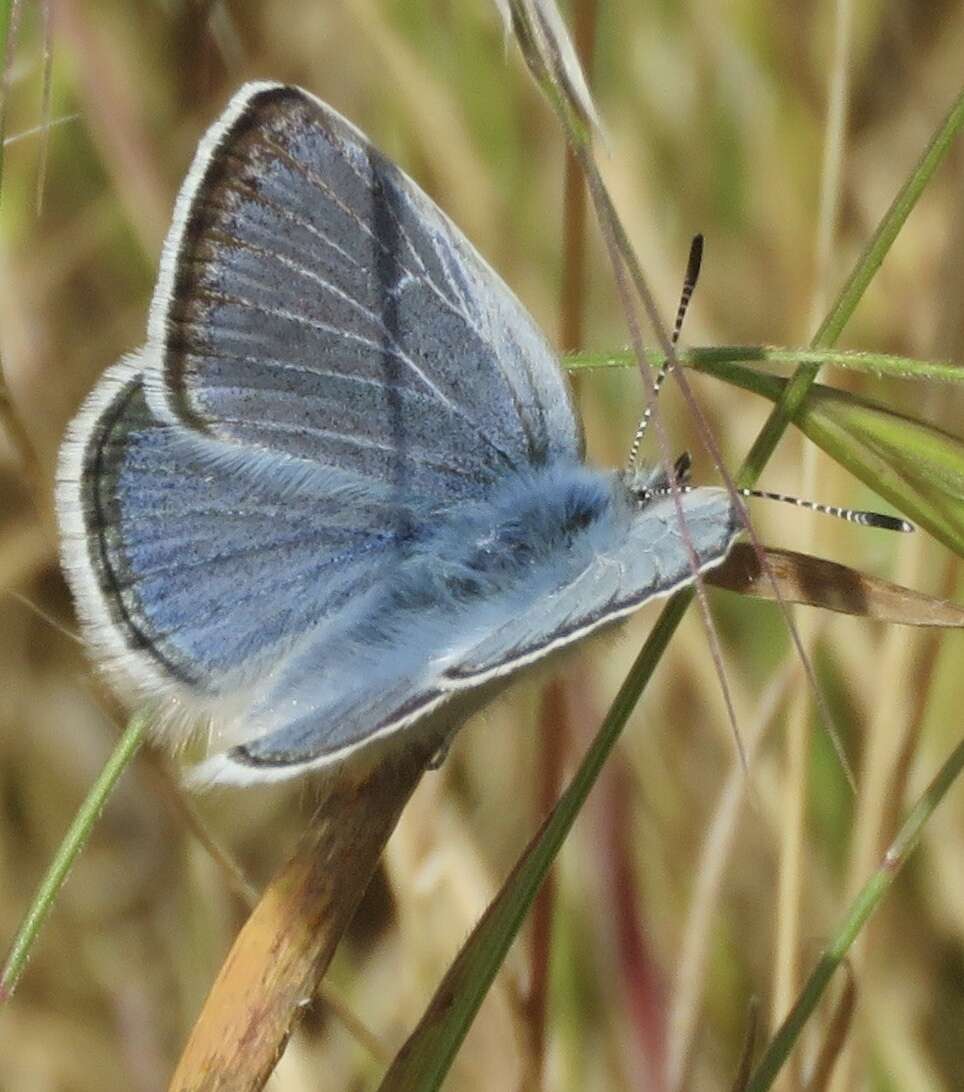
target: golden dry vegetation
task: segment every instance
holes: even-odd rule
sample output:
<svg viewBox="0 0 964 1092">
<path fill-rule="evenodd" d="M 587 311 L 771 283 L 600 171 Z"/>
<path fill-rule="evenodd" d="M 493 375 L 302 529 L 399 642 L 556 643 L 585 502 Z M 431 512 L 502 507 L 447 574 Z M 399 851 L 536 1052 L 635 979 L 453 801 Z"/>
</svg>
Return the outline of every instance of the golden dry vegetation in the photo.
<svg viewBox="0 0 964 1092">
<path fill-rule="evenodd" d="M 0 945 L 12 935 L 47 862 L 124 722 L 68 631 L 76 624 L 59 568 L 51 489 L 58 442 L 67 421 L 104 367 L 139 343 L 170 207 L 199 135 L 244 78 L 268 77 L 304 84 L 358 124 L 448 210 L 557 341 L 561 330 L 563 146 L 557 124 L 509 48 L 490 2 L 441 0 L 166 3 L 61 0 L 53 6 L 51 113 L 42 209 L 36 209 L 43 141 L 29 134 L 6 147 L 0 220 L 0 349 L 12 413 L 0 433 L 0 895 Z M 783 622 L 774 606 L 710 593 L 738 720 L 749 746 L 760 733 L 748 801 L 707 640 L 694 610 L 676 638 L 563 853 L 557 874 L 544 1040 L 525 1001 L 532 970 L 531 931 L 523 934 L 472 1028 L 446 1084 L 453 1092 L 534 1088 L 533 1056 L 543 1050 L 547 1090 L 667 1089 L 667 1071 L 698 1092 L 730 1088 L 755 994 L 768 1028 L 914 799 L 962 733 L 963 637 L 814 612 L 796 616 L 859 783 L 852 795 L 800 678 Z M 707 233 L 705 270 L 686 332 L 689 344 L 803 344 L 960 86 L 964 13 L 956 3 L 853 3 L 847 120 L 840 162 L 836 228 L 820 257 L 820 181 L 834 48 L 834 3 L 695 2 L 599 5 L 592 81 L 607 131 L 602 168 L 665 313 L 674 308 L 691 233 Z M 145 754 L 125 776 L 60 899 L 14 1001 L 0 1009 L 0 1089 L 18 1092 L 162 1089 L 246 908 L 185 818 L 191 807 L 259 887 L 282 862 L 315 807 L 312 787 L 227 792 L 186 801 L 167 758 Z M 551 748 L 567 771 L 584 747 L 657 613 L 647 608 L 613 639 L 565 662 L 568 733 L 538 732 L 539 679 L 522 686 L 462 732 L 442 770 L 420 784 L 329 977 L 333 990 L 394 1054 L 538 822 Z M 950 1092 L 964 1087 L 964 799 L 958 784 L 928 825 L 919 851 L 851 956 L 858 1005 L 836 1076 L 836 1091 Z M 920 202 L 845 334 L 846 346 L 964 361 L 964 148 L 955 149 Z M 962 598 L 962 567 L 929 535 L 890 536 L 775 506 L 757 505 L 753 514 L 764 542 L 810 550 L 938 596 Z M 270 1085 L 280 1092 L 374 1088 L 383 1066 L 324 1002 L 313 1004 Z M 585 373 L 577 390 L 593 460 L 621 461 L 643 402 L 638 375 L 629 370 Z M 840 504 L 882 503 L 832 461 L 789 432 L 762 484 Z M 16 137 L 42 122 L 44 46 L 40 5 L 28 4 L 9 72 L 8 136 Z M 959 388 L 835 373 L 828 381 L 870 395 L 960 435 L 964 403 Z M 769 406 L 707 378 L 691 379 L 731 466 L 746 452 Z M 602 248 L 591 224 L 582 345 L 616 348 L 627 340 Z M 676 445 L 696 451 L 698 479 L 713 472 L 676 392 L 667 391 L 663 410 Z M 806 1037 L 802 1058 L 813 1062 L 828 1019 Z M 792 820 L 801 798 L 805 818 L 796 852 Z"/>
</svg>

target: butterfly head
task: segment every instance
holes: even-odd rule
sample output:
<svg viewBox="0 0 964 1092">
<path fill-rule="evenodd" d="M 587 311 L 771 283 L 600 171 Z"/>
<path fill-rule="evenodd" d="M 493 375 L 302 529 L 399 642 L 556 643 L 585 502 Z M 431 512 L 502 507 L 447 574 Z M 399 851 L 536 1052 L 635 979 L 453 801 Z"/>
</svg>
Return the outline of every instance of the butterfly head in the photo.
<svg viewBox="0 0 964 1092">
<path fill-rule="evenodd" d="M 689 486 L 692 461 L 690 453 L 684 451 L 676 460 L 670 472 L 661 465 L 654 467 L 631 466 L 623 474 L 623 482 L 630 495 L 642 506 L 657 497 L 668 495 L 672 491 L 671 478 L 679 488 L 685 488 Z"/>
</svg>

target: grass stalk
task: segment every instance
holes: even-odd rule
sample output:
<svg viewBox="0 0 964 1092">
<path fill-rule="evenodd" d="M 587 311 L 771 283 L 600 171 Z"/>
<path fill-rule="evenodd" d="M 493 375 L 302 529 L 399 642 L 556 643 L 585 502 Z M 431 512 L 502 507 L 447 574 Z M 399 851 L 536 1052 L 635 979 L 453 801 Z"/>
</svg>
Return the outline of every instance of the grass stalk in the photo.
<svg viewBox="0 0 964 1092">
<path fill-rule="evenodd" d="M 31 949 L 51 910 L 75 860 L 86 844 L 93 828 L 117 781 L 129 765 L 143 743 L 150 718 L 148 711 L 140 711 L 131 718 L 120 740 L 92 786 L 55 855 L 17 932 L 0 976 L 0 1004 L 10 999 L 25 968 Z"/>
</svg>

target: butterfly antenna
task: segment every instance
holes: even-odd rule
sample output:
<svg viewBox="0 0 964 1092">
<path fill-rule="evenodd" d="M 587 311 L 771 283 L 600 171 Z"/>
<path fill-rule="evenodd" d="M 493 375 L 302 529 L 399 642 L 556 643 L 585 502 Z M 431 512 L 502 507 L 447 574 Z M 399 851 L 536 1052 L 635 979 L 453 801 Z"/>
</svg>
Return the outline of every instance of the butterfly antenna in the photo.
<svg viewBox="0 0 964 1092">
<path fill-rule="evenodd" d="M 791 504 L 799 508 L 845 520 L 863 526 L 903 533 L 911 533 L 916 530 L 915 526 L 907 520 L 873 511 L 840 507 L 803 499 L 794 496 L 755 489 L 737 488 L 736 493 L 744 498 L 762 499 Z M 666 486 L 648 493 L 650 498 L 654 498 L 671 495 L 671 489 Z M 678 489 L 682 493 L 691 493 L 695 487 L 681 481 L 677 472 Z"/>
<path fill-rule="evenodd" d="M 700 274 L 703 252 L 703 234 L 697 234 L 692 241 L 682 290 L 671 336 L 671 342 L 673 346 L 678 344 L 686 314 Z M 663 362 L 654 380 L 652 401 L 647 405 L 634 436 L 627 463 L 631 469 L 636 463 L 638 452 L 653 412 L 659 392 L 668 374 L 671 359 L 667 358 Z"/>
<path fill-rule="evenodd" d="M 911 533 L 915 531 L 915 526 L 907 520 L 878 512 L 833 506 L 778 493 L 754 489 L 736 489 L 737 494 L 745 498 L 763 499 L 792 504 L 800 508 L 845 520 L 863 526 L 903 533 Z"/>
</svg>

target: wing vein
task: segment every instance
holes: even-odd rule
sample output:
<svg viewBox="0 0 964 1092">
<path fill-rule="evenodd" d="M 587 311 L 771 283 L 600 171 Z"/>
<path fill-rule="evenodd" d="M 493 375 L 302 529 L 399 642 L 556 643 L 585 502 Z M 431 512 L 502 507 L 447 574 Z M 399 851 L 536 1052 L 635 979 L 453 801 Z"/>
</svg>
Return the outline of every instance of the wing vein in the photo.
<svg viewBox="0 0 964 1092">
<path fill-rule="evenodd" d="M 481 337 L 481 332 L 472 320 L 472 316 L 460 307 L 446 294 L 429 273 L 390 203 L 385 204 L 392 215 L 399 233 L 405 240 L 422 273 L 414 271 L 400 260 L 400 256 L 389 248 L 353 208 L 342 201 L 323 178 L 297 159 L 281 144 L 266 135 L 264 140 L 291 166 L 347 216 L 352 219 L 358 229 L 369 238 L 382 253 L 397 263 L 400 270 L 413 280 L 425 283 L 449 310 L 468 324 L 473 331 Z M 371 182 L 360 173 L 343 148 L 339 148 L 342 161 L 364 186 L 369 187 Z"/>
</svg>

